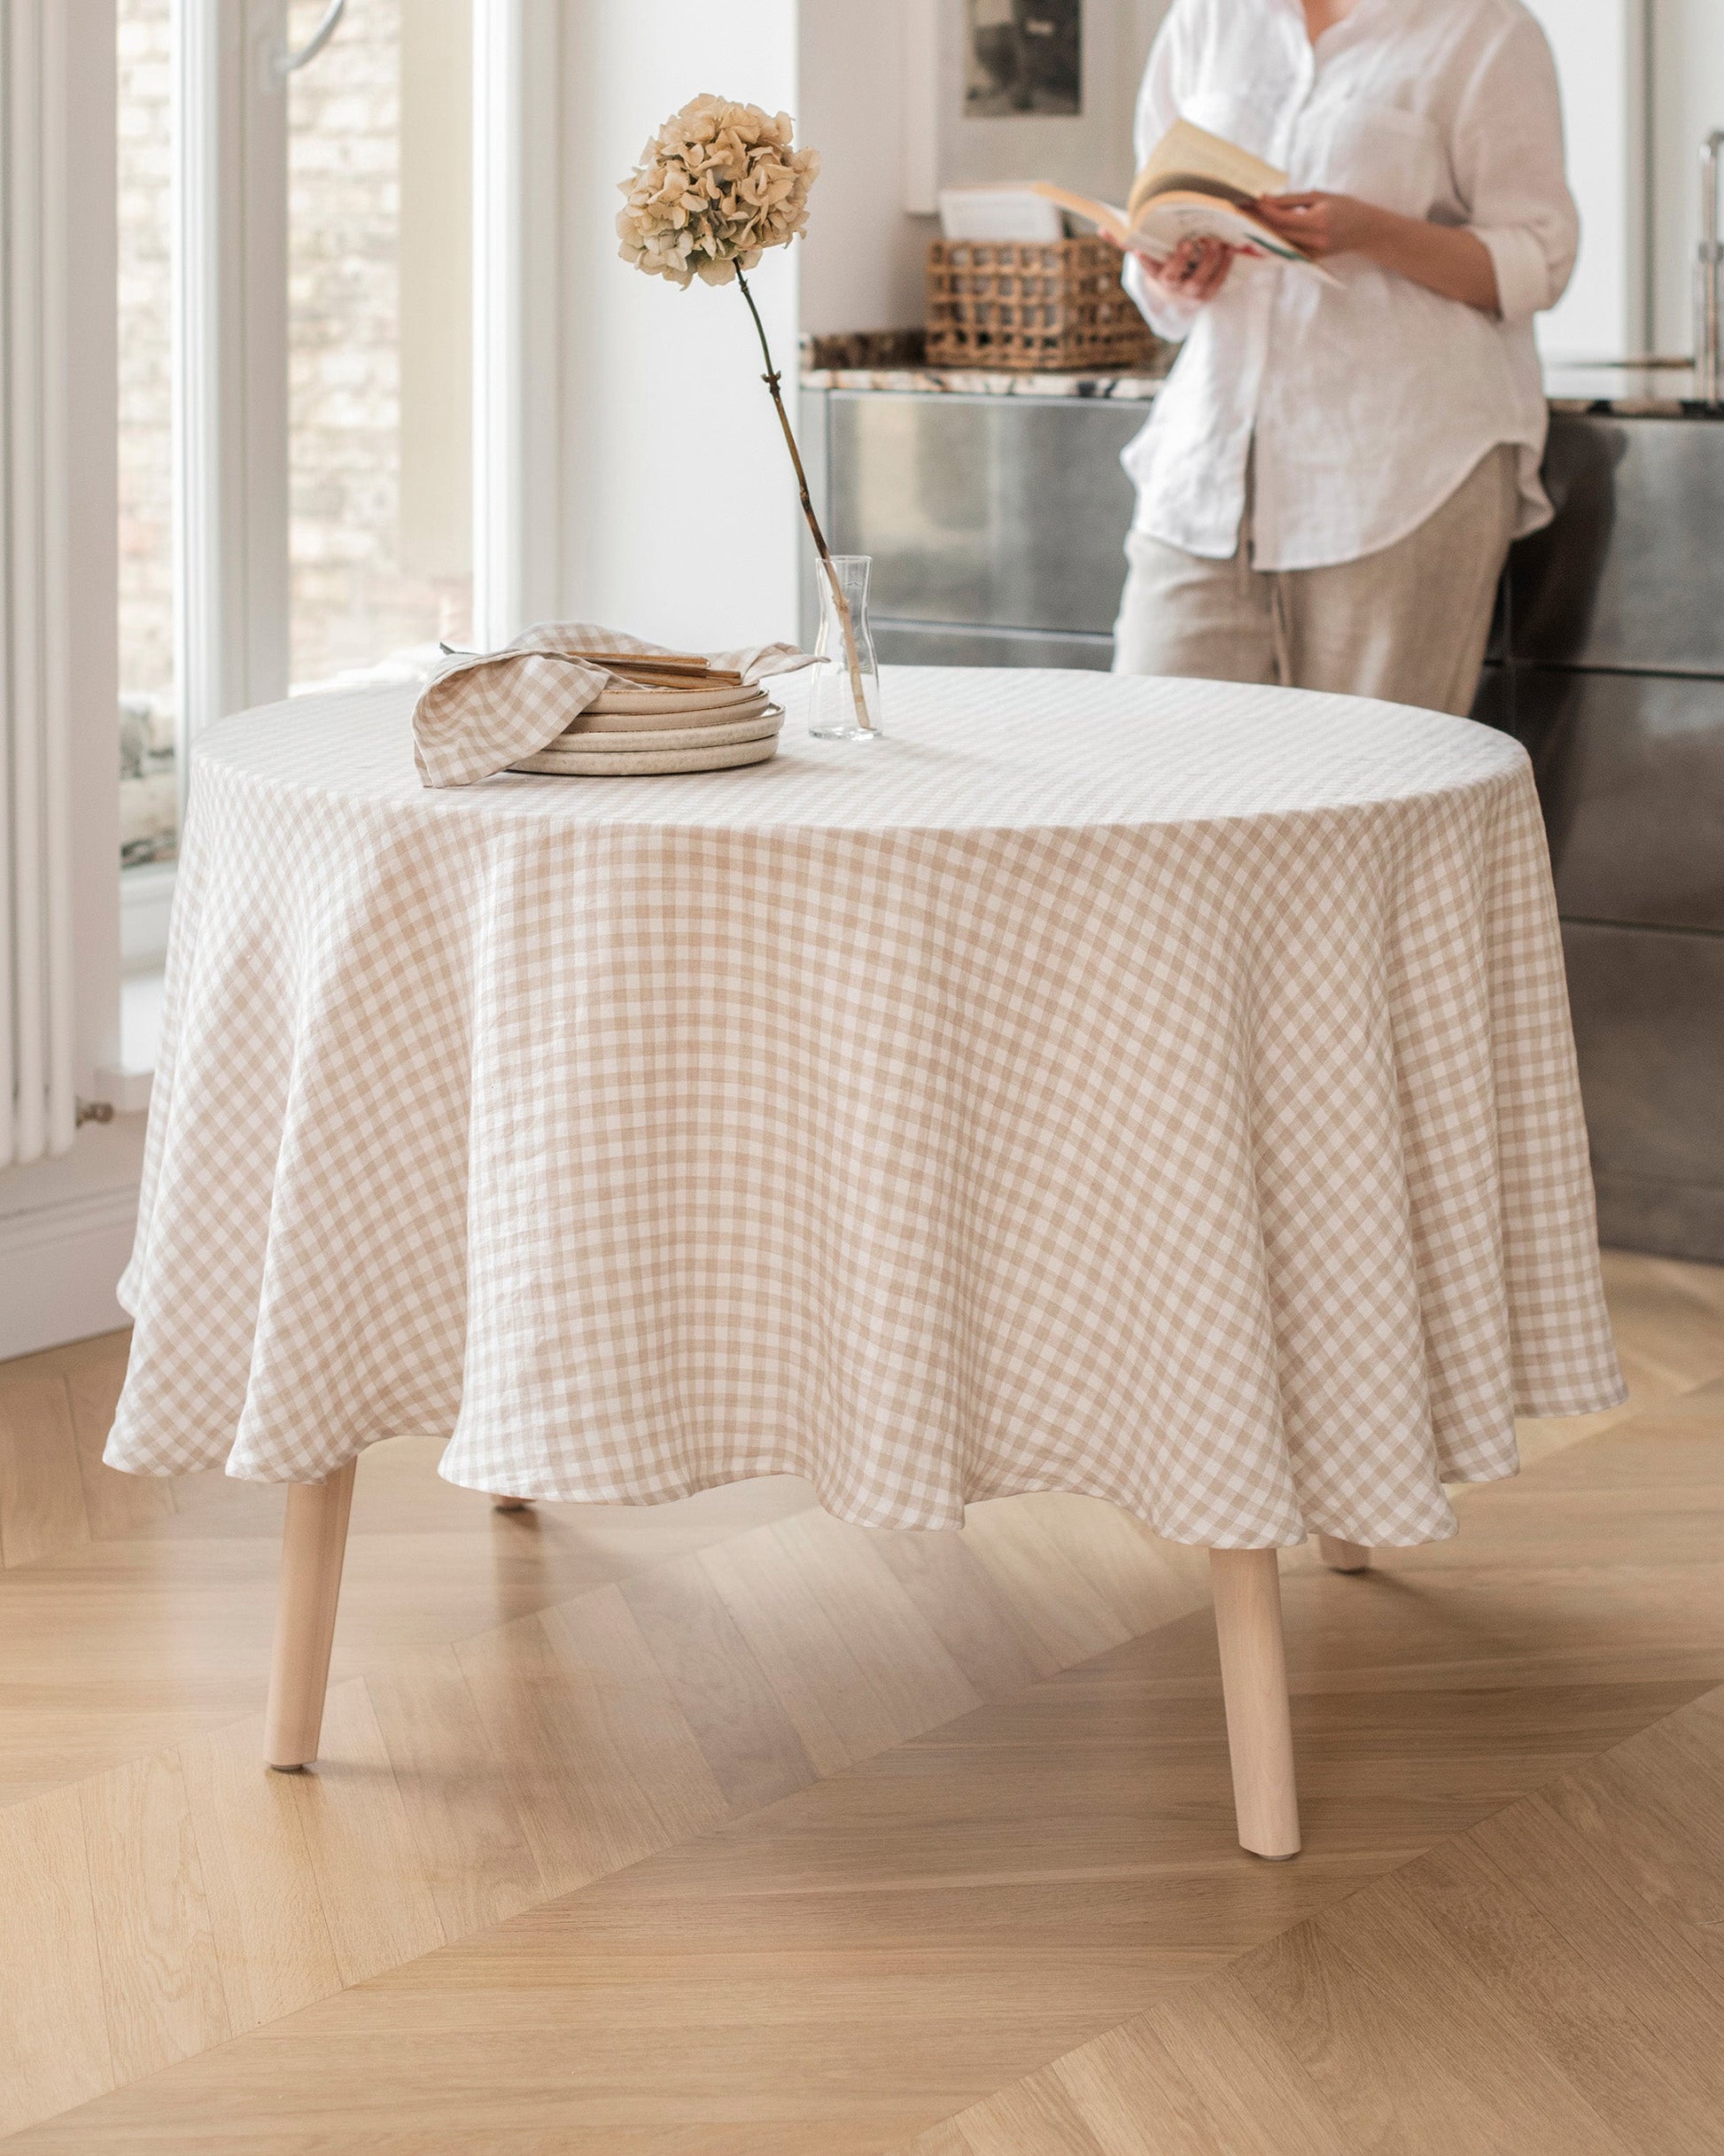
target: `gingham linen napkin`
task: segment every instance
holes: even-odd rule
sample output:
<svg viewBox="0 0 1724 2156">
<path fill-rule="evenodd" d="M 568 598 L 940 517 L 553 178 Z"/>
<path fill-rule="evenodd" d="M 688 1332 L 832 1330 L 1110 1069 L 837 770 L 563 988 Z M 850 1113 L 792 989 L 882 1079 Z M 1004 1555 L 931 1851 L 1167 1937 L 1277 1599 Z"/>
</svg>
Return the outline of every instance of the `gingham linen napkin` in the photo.
<svg viewBox="0 0 1724 2156">
<path fill-rule="evenodd" d="M 436 789 L 473 784 L 548 746 L 617 677 L 602 664 L 569 655 L 608 650 L 621 655 L 664 654 L 670 648 L 591 623 L 539 624 L 498 651 L 457 658 L 423 689 L 413 710 L 415 761 L 424 785 Z M 739 673 L 747 685 L 813 664 L 812 658 L 789 643 L 775 642 L 707 654 L 711 666 Z"/>
</svg>

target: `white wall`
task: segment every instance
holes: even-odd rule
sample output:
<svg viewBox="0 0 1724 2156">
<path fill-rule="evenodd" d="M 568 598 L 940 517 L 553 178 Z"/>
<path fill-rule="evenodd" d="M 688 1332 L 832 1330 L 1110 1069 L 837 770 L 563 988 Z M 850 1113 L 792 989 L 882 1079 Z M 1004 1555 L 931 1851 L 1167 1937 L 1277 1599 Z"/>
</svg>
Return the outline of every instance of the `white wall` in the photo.
<svg viewBox="0 0 1724 2156">
<path fill-rule="evenodd" d="M 562 611 L 681 647 L 711 648 L 796 634 L 799 513 L 788 461 L 763 381 L 758 346 L 740 292 L 695 284 L 686 292 L 634 271 L 619 259 L 614 225 L 621 182 L 661 120 L 697 94 L 709 91 L 775 110 L 796 105 L 796 0 L 591 0 L 563 11 Z M 794 249 L 769 253 L 750 279 L 789 389 L 796 378 L 797 269 Z"/>
<path fill-rule="evenodd" d="M 1705 133 L 1724 126 L 1724 0 L 1652 0 L 1652 151 L 1653 328 L 1656 348 L 1666 354 L 1692 351 L 1692 279 L 1699 234 L 1699 144 Z"/>
<path fill-rule="evenodd" d="M 923 319 L 922 267 L 927 239 L 938 230 L 935 219 L 907 217 L 900 206 L 904 143 L 905 0 L 875 0 L 868 6 L 845 0 L 801 0 L 797 132 L 822 154 L 822 171 L 812 196 L 810 232 L 801 247 L 801 317 L 803 329 L 822 332 L 917 325 Z"/>
<path fill-rule="evenodd" d="M 1648 327 L 1645 314 L 1644 56 L 1646 0 L 1528 0 L 1551 43 L 1562 86 L 1570 184 L 1581 215 L 1581 247 L 1573 278 L 1563 300 L 1537 323 L 1541 349 L 1552 357 L 1618 357 L 1643 351 Z M 1697 0 L 1709 8 L 1718 0 Z"/>
<path fill-rule="evenodd" d="M 82 1129 L 71 1154 L 0 1173 L 0 1360 L 119 1328 L 128 1322 L 114 1289 L 130 1256 L 135 1234 L 144 1136 L 144 1117 L 135 1113 Z"/>
</svg>

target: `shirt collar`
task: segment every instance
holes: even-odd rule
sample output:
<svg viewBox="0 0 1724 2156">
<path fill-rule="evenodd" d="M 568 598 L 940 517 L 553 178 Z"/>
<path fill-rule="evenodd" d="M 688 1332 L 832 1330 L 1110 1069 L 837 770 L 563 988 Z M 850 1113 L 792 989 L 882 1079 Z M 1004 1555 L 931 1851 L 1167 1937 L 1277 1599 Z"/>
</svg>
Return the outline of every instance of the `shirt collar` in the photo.
<svg viewBox="0 0 1724 2156">
<path fill-rule="evenodd" d="M 1355 0 L 1355 4 L 1346 17 L 1323 34 L 1317 43 L 1332 37 L 1341 37 L 1406 4 L 1406 0 Z M 1301 0 L 1271 0 L 1272 7 L 1288 20 L 1308 49 L 1311 44 Z"/>
</svg>

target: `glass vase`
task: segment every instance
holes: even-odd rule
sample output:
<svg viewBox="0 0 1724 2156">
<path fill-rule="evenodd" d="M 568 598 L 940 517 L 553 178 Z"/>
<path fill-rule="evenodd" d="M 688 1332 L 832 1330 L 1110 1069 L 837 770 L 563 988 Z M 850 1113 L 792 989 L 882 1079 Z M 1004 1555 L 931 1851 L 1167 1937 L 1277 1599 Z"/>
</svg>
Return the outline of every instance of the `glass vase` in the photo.
<svg viewBox="0 0 1724 2156">
<path fill-rule="evenodd" d="M 881 694 L 878 665 L 866 611 L 871 557 L 832 556 L 829 577 L 825 564 L 817 563 L 816 574 L 822 603 L 815 650 L 809 731 L 819 738 L 867 740 L 880 737 Z"/>
</svg>

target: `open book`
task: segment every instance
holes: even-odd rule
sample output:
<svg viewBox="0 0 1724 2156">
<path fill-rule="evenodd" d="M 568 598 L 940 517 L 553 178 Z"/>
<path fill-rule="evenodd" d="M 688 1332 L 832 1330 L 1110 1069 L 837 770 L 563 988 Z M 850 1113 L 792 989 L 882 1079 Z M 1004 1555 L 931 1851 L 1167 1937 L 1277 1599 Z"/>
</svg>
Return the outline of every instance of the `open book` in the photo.
<svg viewBox="0 0 1724 2156">
<path fill-rule="evenodd" d="M 1287 191 L 1289 175 L 1226 141 L 1180 119 L 1173 123 L 1136 178 L 1124 210 L 1046 182 L 1033 183 L 1033 191 L 1095 226 L 1128 251 L 1141 252 L 1160 261 L 1188 237 L 1209 237 L 1300 266 L 1332 283 L 1336 281 L 1309 255 L 1261 219 L 1254 207 L 1260 198 Z"/>
</svg>

